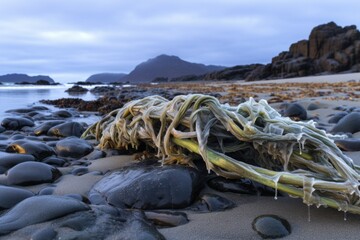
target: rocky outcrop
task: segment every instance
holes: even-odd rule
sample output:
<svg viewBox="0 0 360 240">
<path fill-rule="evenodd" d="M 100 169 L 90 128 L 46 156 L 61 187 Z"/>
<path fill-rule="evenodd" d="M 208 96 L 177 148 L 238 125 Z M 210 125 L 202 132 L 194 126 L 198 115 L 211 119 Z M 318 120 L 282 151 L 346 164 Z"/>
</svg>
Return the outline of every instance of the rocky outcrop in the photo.
<svg viewBox="0 0 360 240">
<path fill-rule="evenodd" d="M 282 52 L 277 56 L 272 59 L 271 63 L 264 66 L 259 66 L 248 75 L 246 79 L 249 81 L 254 80 L 267 79 L 282 78 L 299 77 L 318 74 L 324 74 L 344 72 L 355 72 L 360 71 L 360 34 L 355 25 L 341 27 L 330 21 L 329 23 L 317 26 L 311 32 L 308 40 L 302 40 L 291 45 L 288 51 Z"/>
<path fill-rule="evenodd" d="M 252 71 L 258 67 L 264 66 L 260 64 L 252 64 L 250 65 L 243 65 L 235 66 L 230 68 L 222 69 L 224 70 L 209 73 L 204 76 L 203 80 L 212 80 L 214 79 L 221 80 L 244 79 L 247 78 Z"/>
</svg>

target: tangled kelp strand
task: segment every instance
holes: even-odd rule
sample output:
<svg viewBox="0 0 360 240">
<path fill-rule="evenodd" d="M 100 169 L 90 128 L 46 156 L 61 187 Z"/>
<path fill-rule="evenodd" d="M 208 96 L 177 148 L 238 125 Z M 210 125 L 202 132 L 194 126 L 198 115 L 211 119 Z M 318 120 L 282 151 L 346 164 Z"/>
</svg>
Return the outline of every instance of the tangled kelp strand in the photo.
<svg viewBox="0 0 360 240">
<path fill-rule="evenodd" d="M 87 130 L 83 136 L 93 133 L 100 142 L 99 147 L 104 148 L 114 148 L 118 149 L 137 148 L 142 142 L 157 150 L 164 163 L 191 163 L 187 157 L 185 161 L 183 156 L 187 156 L 189 151 L 201 155 L 208 169 L 228 178 L 236 178 L 245 177 L 274 188 L 302 198 L 305 204 L 324 205 L 350 212 L 360 213 L 359 186 L 360 175 L 351 159 L 344 155 L 331 138 L 325 131 L 317 129 L 313 121 L 305 122 L 296 122 L 288 118 L 284 118 L 275 110 L 269 106 L 265 100 L 256 101 L 252 99 L 237 106 L 221 105 L 216 98 L 206 95 L 194 94 L 196 95 L 178 96 L 170 101 L 158 96 L 152 96 L 127 103 L 124 107 L 112 112 Z M 235 160 L 232 155 L 239 156 Z M 251 159 L 247 157 L 251 152 Z"/>
</svg>

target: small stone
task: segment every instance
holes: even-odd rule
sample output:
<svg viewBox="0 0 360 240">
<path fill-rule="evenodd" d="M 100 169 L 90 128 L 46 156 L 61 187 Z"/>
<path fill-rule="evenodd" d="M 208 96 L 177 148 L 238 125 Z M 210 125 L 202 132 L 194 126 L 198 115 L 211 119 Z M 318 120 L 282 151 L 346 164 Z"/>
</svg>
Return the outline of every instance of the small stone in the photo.
<svg viewBox="0 0 360 240">
<path fill-rule="evenodd" d="M 244 178 L 238 179 L 228 179 L 221 177 L 214 177 L 207 182 L 209 187 L 215 190 L 222 192 L 230 192 L 242 194 L 260 195 L 263 196 L 274 196 L 275 193 L 273 189 L 264 185 L 260 184 L 249 179 Z"/>
<path fill-rule="evenodd" d="M 53 116 L 63 118 L 68 118 L 72 117 L 72 114 L 68 111 L 64 110 L 60 110 L 58 111 L 54 111 L 56 112 L 52 113 Z"/>
<path fill-rule="evenodd" d="M 14 206 L 18 203 L 27 198 L 30 197 L 34 196 L 34 194 L 30 191 L 13 187 L 3 186 L 0 185 L 0 197 L 1 195 L 0 202 L 0 210 L 4 209 L 8 209 L 13 207 Z"/>
<path fill-rule="evenodd" d="M 329 118 L 328 123 L 337 123 L 344 117 L 349 113 L 346 112 L 340 112 L 336 114 Z"/>
<path fill-rule="evenodd" d="M 282 113 L 283 116 L 285 117 L 289 117 L 294 120 L 306 120 L 307 118 L 307 112 L 305 108 L 299 104 L 297 103 L 289 103 L 283 106 L 285 108 Z"/>
<path fill-rule="evenodd" d="M 22 201 L 9 211 L 0 217 L 0 235 L 3 235 L 24 227 L 34 224 L 44 222 L 52 219 L 61 217 L 75 212 L 80 211 L 88 210 L 89 208 L 87 205 L 75 199 L 67 197 L 60 196 L 46 195 L 41 196 L 36 196 L 28 198 Z"/>
<path fill-rule="evenodd" d="M 20 117 L 16 118 L 5 118 L 1 123 L 1 127 L 2 125 L 5 129 L 12 130 L 19 130 L 24 127 L 27 126 L 31 127 L 34 126 L 34 122 L 31 120 L 27 118 L 23 118 Z"/>
<path fill-rule="evenodd" d="M 270 239 L 281 238 L 287 236 L 291 233 L 291 227 L 288 221 L 275 215 L 262 215 L 255 218 L 252 224 L 252 228 L 263 238 L 266 239 Z"/>
<path fill-rule="evenodd" d="M 61 176 L 60 171 L 56 168 L 44 163 L 38 162 L 25 162 L 19 164 L 8 170 L 7 174 L 7 180 L 8 184 L 13 185 L 31 185 L 43 183 L 49 183 L 53 182 Z"/>
<path fill-rule="evenodd" d="M 74 136 L 78 137 L 82 136 L 81 135 L 85 130 L 85 129 L 80 123 L 76 122 L 65 122 L 67 123 L 60 124 L 53 127 L 49 129 L 47 134 L 51 136 L 66 137 Z"/>
<path fill-rule="evenodd" d="M 35 135 L 40 136 L 38 135 L 47 134 L 49 130 L 49 129 L 55 126 L 65 123 L 64 121 L 60 120 L 55 120 L 53 121 L 47 121 L 41 124 L 34 129 L 34 131 Z"/>
<path fill-rule="evenodd" d="M 160 211 L 147 211 L 145 212 L 144 212 L 146 217 L 157 226 L 166 227 L 173 227 L 182 225 L 188 223 L 189 221 L 187 217 L 186 213 L 180 212 Z"/>
<path fill-rule="evenodd" d="M 223 211 L 235 207 L 235 204 L 231 201 L 221 196 L 214 194 L 206 193 L 201 196 L 199 201 L 196 202 L 189 208 L 194 211 L 204 212 L 208 212 Z"/>
<path fill-rule="evenodd" d="M 337 123 L 331 131 L 331 133 L 355 133 L 359 131 L 360 131 L 360 123 L 359 125 L 360 119 L 360 112 L 352 112 L 340 119 L 338 123 Z"/>
<path fill-rule="evenodd" d="M 0 174 L 2 174 L 7 170 L 16 165 L 23 162 L 31 161 L 35 161 L 35 157 L 31 155 L 27 154 L 7 154 L 9 155 L 1 156 L 0 159 Z M 3 170 L 3 171 L 1 170 L 2 168 Z"/>
<path fill-rule="evenodd" d="M 349 138 L 345 139 L 341 139 L 335 140 L 335 143 L 341 150 L 346 151 L 360 151 L 360 138 Z"/>
<path fill-rule="evenodd" d="M 57 232 L 51 227 L 47 227 L 43 229 L 41 229 L 37 231 L 32 235 L 31 236 L 31 240 L 44 240 L 55 239 Z"/>
<path fill-rule="evenodd" d="M 93 148 L 88 142 L 83 139 L 82 139 L 75 137 L 68 137 L 62 140 L 61 140 L 56 143 L 55 151 L 56 151 L 58 156 L 63 157 L 81 158 L 81 157 L 85 156 L 90 153 L 93 149 Z"/>
<path fill-rule="evenodd" d="M 46 144 L 38 141 L 24 140 L 17 140 L 8 145 L 6 149 L 7 152 L 14 152 L 24 154 L 28 154 L 33 155 L 36 159 L 41 160 L 47 157 L 54 155 L 54 152 L 52 148 Z"/>
</svg>

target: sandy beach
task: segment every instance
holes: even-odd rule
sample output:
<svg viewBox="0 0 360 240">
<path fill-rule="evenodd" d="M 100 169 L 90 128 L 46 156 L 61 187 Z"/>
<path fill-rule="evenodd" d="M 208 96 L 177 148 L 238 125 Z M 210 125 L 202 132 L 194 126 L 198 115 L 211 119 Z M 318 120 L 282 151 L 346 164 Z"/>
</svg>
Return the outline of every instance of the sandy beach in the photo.
<svg viewBox="0 0 360 240">
<path fill-rule="evenodd" d="M 190 210 L 176 209 L 187 214 L 189 223 L 174 227 L 158 228 L 159 232 L 167 239 L 175 240 L 200 239 L 263 239 L 252 229 L 252 222 L 256 217 L 267 214 L 276 215 L 288 221 L 291 227 L 291 233 L 283 239 L 358 239 L 360 220 L 360 215 L 346 213 L 333 209 L 313 206 L 309 207 L 299 199 L 295 199 L 284 194 L 275 200 L 273 196 L 261 196 L 217 191 L 206 186 L 201 193 L 212 193 L 223 197 L 235 203 L 235 208 L 217 212 L 201 213 Z M 218 93 L 221 102 L 233 104 L 251 96 L 258 100 L 265 97 L 275 109 L 280 110 L 285 102 L 296 102 L 306 110 L 307 116 L 305 121 L 314 120 L 323 130 L 330 131 L 336 123 L 329 123 L 329 119 L 338 113 L 344 112 L 343 108 L 360 109 L 360 73 L 348 74 L 252 82 L 245 82 L 193 83 L 177 83 L 166 85 L 146 85 L 140 86 L 146 89 L 163 88 L 165 92 L 171 89 L 192 91 L 198 93 Z M 56 167 L 63 176 L 51 183 L 45 183 L 18 187 L 30 191 L 37 195 L 46 188 L 51 189 L 51 195 L 57 195 L 76 194 L 87 197 L 93 186 L 105 176 L 121 168 L 125 168 L 140 162 L 134 155 L 118 155 L 111 153 L 106 156 L 102 156 L 87 160 L 83 157 L 81 161 L 70 165 Z M 3 235 L 0 239 L 22 239 L 21 235 L 25 238 L 27 232 L 34 229 L 28 226 L 25 230 L 18 230 L 8 235 Z M 360 148 L 359 151 L 345 151 L 355 164 L 360 165 Z M 1 174 L 0 179 L 0 184 L 10 186 L 6 174 Z M 360 132 L 352 133 L 352 138 L 356 139 L 360 138 Z M 4 136 L 1 140 L 3 146 L 10 142 Z M 0 217 L 0 231 L 1 229 L 1 219 L 5 219 L 6 211 L 3 211 Z M 40 229 L 46 225 L 37 224 L 35 229 Z M 7 156 L 1 150 L 0 157 Z M 75 169 L 80 174 L 74 174 Z M 61 230 L 56 230 L 60 234 Z"/>
<path fill-rule="evenodd" d="M 360 216 L 347 213 L 345 216 L 344 213 L 333 209 L 311 206 L 309 211 L 308 207 L 301 200 L 288 197 L 280 197 L 276 200 L 272 197 L 260 197 L 236 194 L 232 193 L 221 193 L 221 195 L 234 201 L 237 205 L 234 209 L 222 212 L 199 214 L 188 212 L 190 221 L 188 224 L 173 228 L 161 229 L 160 231 L 166 238 L 179 240 L 194 239 L 262 239 L 252 228 L 252 222 L 257 216 L 267 214 L 274 214 L 282 217 L 288 220 L 292 227 L 292 233 L 283 239 L 358 239 Z M 352 101 L 340 100 L 323 100 L 323 97 L 305 98 L 300 97 L 293 99 L 306 108 L 312 103 L 319 104 L 320 108 L 312 111 L 308 111 L 309 116 L 318 116 L 320 123 L 327 123 L 330 115 L 337 112 L 334 108 L 338 106 L 342 106 L 359 107 L 359 98 Z M 290 83 L 335 83 L 353 81 L 357 81 L 360 87 L 360 73 L 353 74 L 345 74 L 287 79 L 250 82 L 239 82 L 238 85 L 271 84 L 275 84 L 280 85 Z M 353 152 L 344 152 L 353 160 L 355 164 L 360 165 L 360 151 Z M 276 103 L 275 108 L 283 103 Z"/>
</svg>

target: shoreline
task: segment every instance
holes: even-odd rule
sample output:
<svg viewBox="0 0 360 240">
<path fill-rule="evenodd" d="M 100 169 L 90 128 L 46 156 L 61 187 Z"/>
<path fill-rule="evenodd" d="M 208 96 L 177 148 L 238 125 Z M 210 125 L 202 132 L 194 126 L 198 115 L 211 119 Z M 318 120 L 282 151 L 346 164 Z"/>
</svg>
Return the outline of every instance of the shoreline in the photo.
<svg viewBox="0 0 360 240">
<path fill-rule="evenodd" d="M 200 193 L 216 194 L 235 203 L 236 207 L 222 211 L 202 213 L 187 209 L 164 210 L 175 212 L 182 212 L 186 214 L 189 222 L 185 224 L 173 227 L 157 227 L 157 231 L 167 239 L 181 240 L 194 239 L 262 239 L 252 228 L 252 222 L 256 217 L 266 214 L 274 214 L 287 220 L 291 226 L 291 234 L 283 239 L 310 239 L 314 238 L 325 239 L 357 239 L 358 227 L 360 223 L 360 215 L 345 214 L 334 209 L 310 206 L 310 222 L 308 222 L 308 207 L 299 199 L 294 199 L 287 196 L 281 196 L 275 201 L 274 195 L 264 196 L 222 192 L 212 189 L 205 181 L 205 186 Z M 329 132 L 336 124 L 328 122 L 334 115 L 344 113 L 348 114 L 360 107 L 359 103 L 360 95 L 360 73 L 331 76 L 310 77 L 292 80 L 287 79 L 245 83 L 240 81 L 234 82 L 206 83 L 201 82 L 176 84 L 140 85 L 135 88 L 127 88 L 125 92 L 117 92 L 117 97 L 128 94 L 122 102 L 157 93 L 166 96 L 175 96 L 180 93 L 210 93 L 216 95 L 222 103 L 234 103 L 243 101 L 247 97 L 256 93 L 256 98 L 272 99 L 271 106 L 281 112 L 284 104 L 297 103 L 308 113 L 305 121 L 312 120 L 318 122 L 318 126 Z M 115 172 L 137 166 L 144 167 L 138 159 L 142 159 L 145 155 L 126 155 L 122 152 L 113 150 L 101 151 L 95 148 L 91 152 L 79 153 L 81 144 L 96 147 L 97 141 L 91 138 L 86 140 L 86 144 L 76 139 L 71 144 L 79 147 L 71 153 L 83 155 L 78 157 L 61 156 L 56 148 L 57 144 L 68 137 L 44 135 L 34 136 L 34 128 L 44 123 L 54 121 L 74 122 L 75 116 L 83 113 L 76 110 L 62 109 L 60 114 L 64 116 L 69 113 L 70 117 L 60 117 L 52 110 L 33 110 L 39 114 L 30 116 L 25 113 L 14 113 L 14 117 L 29 116 L 37 125 L 33 127 L 27 126 L 18 130 L 0 130 L 0 159 L 9 154 L 4 151 L 19 138 L 25 141 L 39 141 L 54 149 L 56 154 L 46 164 L 57 168 L 62 175 L 57 179 L 47 183 L 33 184 L 26 186 L 16 186 L 16 184 L 8 184 L 8 175 L 0 174 L 0 186 L 16 187 L 30 191 L 34 194 L 39 195 L 59 196 L 69 194 L 81 199 L 81 203 L 91 207 L 96 213 L 99 209 L 86 202 L 90 199 L 89 193 L 97 182 Z M 1 236 L 2 226 L 0 222 L 0 239 L 20 237 L 28 238 L 27 231 L 34 232 L 53 226 L 57 234 L 69 234 L 56 224 L 56 221 L 63 221 L 61 216 L 53 222 L 49 218 L 46 222 L 23 227 L 7 235 Z M 345 154 L 352 158 L 355 164 L 360 165 L 360 149 L 356 151 L 345 151 Z M 321 79 L 314 86 L 323 87 L 320 89 L 311 89 L 310 83 L 314 83 L 315 79 Z M 352 134 L 353 139 L 360 139 L 360 131 Z M 69 229 L 86 235 L 86 228 L 78 230 Z M 328 91 L 329 85 L 339 83 L 337 87 Z M 65 131 L 74 131 L 75 127 L 65 127 Z M 6 211 L 1 211 L 0 219 L 6 215 Z M 288 94 L 296 89 L 295 95 Z M 131 229 L 135 229 L 135 225 L 130 225 Z M 175 89 L 179 84 L 181 88 Z M 155 88 L 164 87 L 160 90 Z M 35 149 L 34 145 L 31 150 Z"/>
</svg>

